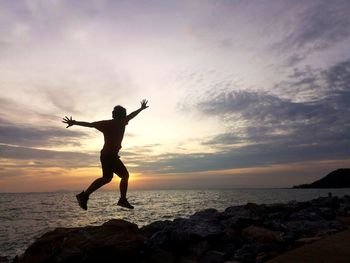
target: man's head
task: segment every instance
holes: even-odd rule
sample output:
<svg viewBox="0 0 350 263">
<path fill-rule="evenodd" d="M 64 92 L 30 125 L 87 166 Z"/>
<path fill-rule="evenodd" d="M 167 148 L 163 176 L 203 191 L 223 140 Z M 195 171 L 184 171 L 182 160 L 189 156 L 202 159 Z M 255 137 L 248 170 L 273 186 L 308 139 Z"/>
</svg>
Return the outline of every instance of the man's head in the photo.
<svg viewBox="0 0 350 263">
<path fill-rule="evenodd" d="M 123 107 L 119 105 L 118 105 L 114 107 L 112 114 L 113 119 L 122 119 L 126 118 L 126 109 Z"/>
</svg>

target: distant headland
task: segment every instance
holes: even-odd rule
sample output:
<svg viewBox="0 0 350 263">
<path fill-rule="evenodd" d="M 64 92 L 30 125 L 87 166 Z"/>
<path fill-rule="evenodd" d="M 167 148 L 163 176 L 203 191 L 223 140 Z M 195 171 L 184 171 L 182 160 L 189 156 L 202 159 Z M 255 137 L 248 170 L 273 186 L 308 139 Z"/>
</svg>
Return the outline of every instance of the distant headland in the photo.
<svg viewBox="0 0 350 263">
<path fill-rule="evenodd" d="M 312 183 L 308 184 L 304 184 L 293 186 L 293 188 L 350 188 L 350 169 L 348 168 L 342 168 L 334 171 L 333 171 L 324 177 Z"/>
</svg>

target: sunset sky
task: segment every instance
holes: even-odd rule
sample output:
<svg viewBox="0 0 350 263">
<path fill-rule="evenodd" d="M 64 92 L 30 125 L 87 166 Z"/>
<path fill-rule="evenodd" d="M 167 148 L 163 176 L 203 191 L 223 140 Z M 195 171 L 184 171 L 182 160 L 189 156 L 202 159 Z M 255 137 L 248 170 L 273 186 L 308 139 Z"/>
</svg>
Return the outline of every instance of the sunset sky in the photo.
<svg viewBox="0 0 350 263">
<path fill-rule="evenodd" d="M 123 105 L 129 113 L 139 108 L 141 99 L 148 99 L 150 106 L 128 124 L 120 155 L 131 173 L 130 189 L 265 187 L 285 187 L 313 181 L 340 167 L 350 167 L 350 1 L 327 0 L 303 1 L 175 0 L 142 1 L 118 0 L 0 0 L 0 192 L 71 190 L 82 190 L 94 179 L 101 175 L 99 153 L 103 143 L 103 135 L 94 129 L 74 126 L 67 130 L 61 120 L 66 115 L 82 121 L 110 119 L 114 105 Z M 120 179 L 116 178 L 105 189 L 116 189 Z"/>
</svg>

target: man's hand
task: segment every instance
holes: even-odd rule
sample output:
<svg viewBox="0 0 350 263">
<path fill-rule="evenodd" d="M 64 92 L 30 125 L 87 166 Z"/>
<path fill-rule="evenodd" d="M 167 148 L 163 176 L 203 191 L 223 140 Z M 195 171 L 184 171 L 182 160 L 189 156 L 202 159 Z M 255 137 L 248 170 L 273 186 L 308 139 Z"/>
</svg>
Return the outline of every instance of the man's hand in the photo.
<svg viewBox="0 0 350 263">
<path fill-rule="evenodd" d="M 145 100 L 145 99 L 141 101 L 141 109 L 143 110 L 149 107 L 148 105 L 147 107 L 148 100 Z"/>
<path fill-rule="evenodd" d="M 64 117 L 62 122 L 66 124 L 67 124 L 69 125 L 65 128 L 68 128 L 73 125 L 75 124 L 75 120 L 73 120 L 71 116 L 69 119 L 66 115 L 65 118 Z"/>
</svg>

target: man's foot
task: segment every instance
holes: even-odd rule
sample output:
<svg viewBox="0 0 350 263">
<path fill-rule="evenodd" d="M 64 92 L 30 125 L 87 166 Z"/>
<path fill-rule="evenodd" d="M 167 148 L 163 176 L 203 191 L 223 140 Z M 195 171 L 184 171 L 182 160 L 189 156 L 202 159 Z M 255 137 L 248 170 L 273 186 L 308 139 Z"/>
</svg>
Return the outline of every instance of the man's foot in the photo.
<svg viewBox="0 0 350 263">
<path fill-rule="evenodd" d="M 131 205 L 126 198 L 120 198 L 117 204 L 118 205 L 122 207 L 130 209 L 134 209 L 134 206 Z"/>
<path fill-rule="evenodd" d="M 87 210 L 87 202 L 89 198 L 86 195 L 84 191 L 83 190 L 80 194 L 76 195 L 77 200 L 79 205 L 82 209 Z"/>
</svg>

